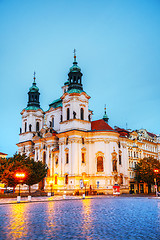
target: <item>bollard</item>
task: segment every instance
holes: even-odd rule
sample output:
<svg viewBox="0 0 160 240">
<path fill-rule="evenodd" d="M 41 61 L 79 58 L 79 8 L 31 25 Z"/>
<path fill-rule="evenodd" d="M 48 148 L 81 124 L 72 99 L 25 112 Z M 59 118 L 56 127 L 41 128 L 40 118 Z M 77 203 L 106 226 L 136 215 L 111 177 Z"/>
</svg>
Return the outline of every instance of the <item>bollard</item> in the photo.
<svg viewBox="0 0 160 240">
<path fill-rule="evenodd" d="M 83 196 L 83 199 L 85 199 L 85 194 L 81 195 Z"/>
<path fill-rule="evenodd" d="M 17 203 L 20 203 L 21 199 L 21 197 L 19 196 L 17 196 Z"/>
<path fill-rule="evenodd" d="M 31 201 L 31 196 L 28 196 L 28 201 Z"/>
<path fill-rule="evenodd" d="M 51 196 L 51 192 L 48 192 L 47 195 L 49 198 Z"/>
<path fill-rule="evenodd" d="M 64 193 L 63 198 L 64 199 L 66 199 L 66 195 Z"/>
</svg>

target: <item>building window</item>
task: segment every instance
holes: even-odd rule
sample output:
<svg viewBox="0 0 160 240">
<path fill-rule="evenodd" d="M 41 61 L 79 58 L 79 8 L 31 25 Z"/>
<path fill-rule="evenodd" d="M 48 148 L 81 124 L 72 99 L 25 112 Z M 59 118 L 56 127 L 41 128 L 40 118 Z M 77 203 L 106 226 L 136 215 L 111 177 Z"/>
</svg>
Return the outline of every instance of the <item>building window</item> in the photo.
<svg viewBox="0 0 160 240">
<path fill-rule="evenodd" d="M 66 145 L 68 145 L 68 136 L 66 139 Z"/>
<path fill-rule="evenodd" d="M 85 153 L 82 153 L 82 163 L 85 163 Z"/>
<path fill-rule="evenodd" d="M 119 154 L 119 165 L 121 165 L 122 164 L 121 159 L 121 154 Z"/>
<path fill-rule="evenodd" d="M 70 118 L 70 110 L 71 109 L 67 108 L 67 120 L 71 119 Z"/>
<path fill-rule="evenodd" d="M 36 122 L 36 132 L 40 131 L 39 130 L 39 122 Z"/>
<path fill-rule="evenodd" d="M 54 118 L 52 118 L 52 128 L 54 128 Z"/>
<path fill-rule="evenodd" d="M 131 158 L 132 156 L 132 150 L 131 152 Z"/>
<path fill-rule="evenodd" d="M 27 132 L 27 122 L 25 122 L 25 132 Z"/>
<path fill-rule="evenodd" d="M 130 151 L 128 151 L 128 155 L 130 158 Z"/>
<path fill-rule="evenodd" d="M 82 138 L 82 143 L 84 146 L 84 138 Z"/>
<path fill-rule="evenodd" d="M 118 146 L 120 149 L 121 145 L 120 142 L 118 142 Z"/>
<path fill-rule="evenodd" d="M 29 126 L 29 131 L 31 132 L 32 125 L 30 123 Z"/>
<path fill-rule="evenodd" d="M 84 120 L 84 109 L 82 108 L 81 107 L 80 112 L 81 120 Z"/>
<path fill-rule="evenodd" d="M 103 158 L 104 157 L 101 156 L 97 157 L 97 172 L 103 172 Z"/>
<path fill-rule="evenodd" d="M 43 155 L 43 164 L 46 164 L 46 152 L 44 152 Z"/>
<path fill-rule="evenodd" d="M 66 164 L 70 163 L 69 162 L 69 153 L 66 153 Z"/>
<path fill-rule="evenodd" d="M 55 177 L 55 183 L 56 185 L 58 181 L 57 180 L 57 174 Z"/>
<path fill-rule="evenodd" d="M 68 184 L 68 175 L 65 175 L 65 184 Z"/>
<path fill-rule="evenodd" d="M 58 165 L 58 157 L 56 157 L 55 160 L 55 164 Z"/>
<path fill-rule="evenodd" d="M 134 159 L 136 156 L 135 151 L 134 153 Z"/>
</svg>

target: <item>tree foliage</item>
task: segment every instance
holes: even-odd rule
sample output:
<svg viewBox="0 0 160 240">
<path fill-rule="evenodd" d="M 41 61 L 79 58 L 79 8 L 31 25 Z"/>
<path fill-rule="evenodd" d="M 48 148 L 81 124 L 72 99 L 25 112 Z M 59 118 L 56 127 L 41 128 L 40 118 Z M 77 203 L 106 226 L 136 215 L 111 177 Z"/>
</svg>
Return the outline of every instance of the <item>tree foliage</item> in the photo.
<svg viewBox="0 0 160 240">
<path fill-rule="evenodd" d="M 23 155 L 19 154 L 15 154 L 13 157 L 6 159 L 0 159 L 0 181 L 4 183 L 8 186 L 10 187 L 14 187 L 20 182 L 19 179 L 16 178 L 15 175 L 17 172 L 21 172 L 25 173 L 25 177 L 23 181 L 23 183 L 29 186 L 29 187 L 33 185 L 38 183 L 46 176 L 48 168 L 46 164 L 44 164 L 40 161 L 35 162 L 34 159 L 31 159 L 24 154 Z"/>
<path fill-rule="evenodd" d="M 160 183 L 160 162 L 157 160 L 151 157 L 147 158 L 144 158 L 139 161 L 136 166 L 134 170 L 135 170 L 136 176 L 135 174 L 135 179 L 138 183 L 141 182 L 147 183 L 149 185 L 154 184 L 155 180 L 154 182 L 155 178 L 156 178 L 157 183 Z M 159 170 L 158 173 L 155 173 L 154 170 L 157 169 Z"/>
</svg>

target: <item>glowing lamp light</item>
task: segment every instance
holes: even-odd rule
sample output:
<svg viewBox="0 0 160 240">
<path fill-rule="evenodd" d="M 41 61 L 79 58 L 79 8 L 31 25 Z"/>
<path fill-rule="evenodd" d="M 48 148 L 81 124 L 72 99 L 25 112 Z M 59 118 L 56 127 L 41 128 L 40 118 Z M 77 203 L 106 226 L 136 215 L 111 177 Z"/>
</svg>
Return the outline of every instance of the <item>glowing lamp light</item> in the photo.
<svg viewBox="0 0 160 240">
<path fill-rule="evenodd" d="M 158 169 L 154 169 L 154 172 L 157 173 L 160 171 Z"/>
<path fill-rule="evenodd" d="M 25 178 L 25 173 L 16 173 L 15 177 L 16 176 L 18 178 L 23 178 L 21 179 Z"/>
</svg>

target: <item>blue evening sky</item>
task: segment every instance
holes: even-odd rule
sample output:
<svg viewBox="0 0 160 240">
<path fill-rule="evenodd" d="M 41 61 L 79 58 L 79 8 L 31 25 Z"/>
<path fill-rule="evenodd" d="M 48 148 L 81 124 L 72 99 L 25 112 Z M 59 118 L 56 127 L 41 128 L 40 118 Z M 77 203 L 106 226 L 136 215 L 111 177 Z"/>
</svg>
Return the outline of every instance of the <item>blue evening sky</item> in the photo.
<svg viewBox="0 0 160 240">
<path fill-rule="evenodd" d="M 127 122 L 128 128 L 135 129 L 144 128 L 151 132 L 158 134 L 160 133 L 160 111 L 159 111 L 160 99 L 160 0 L 148 0 L 84 0 L 78 1 L 66 0 L 18 0 L 0 0 L 0 152 L 6 153 L 10 156 L 14 154 L 17 150 L 16 144 L 19 140 L 19 129 L 21 126 L 21 117 L 20 113 L 27 105 L 28 98 L 27 93 L 29 88 L 32 84 L 34 70 L 36 73 L 36 81 L 41 93 L 40 98 L 41 107 L 46 111 L 48 108 L 48 104 L 62 95 L 61 87 L 66 80 L 69 68 L 72 64 L 73 60 L 73 49 L 76 48 L 78 65 L 81 67 L 83 75 L 83 83 L 84 89 L 91 97 L 89 106 L 94 112 L 93 121 L 102 118 L 104 113 L 104 103 L 107 107 L 107 113 L 109 117 L 109 123 L 112 127 L 117 126 L 125 128 Z"/>
</svg>

